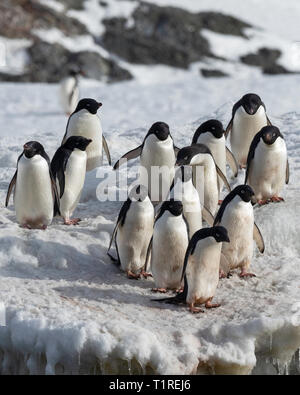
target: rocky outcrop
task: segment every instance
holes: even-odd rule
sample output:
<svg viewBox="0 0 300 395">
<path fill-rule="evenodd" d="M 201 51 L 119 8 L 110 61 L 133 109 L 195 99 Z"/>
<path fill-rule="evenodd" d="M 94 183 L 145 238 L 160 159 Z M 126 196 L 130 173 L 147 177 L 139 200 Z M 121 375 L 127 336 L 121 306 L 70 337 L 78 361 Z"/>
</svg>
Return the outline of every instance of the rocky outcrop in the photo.
<svg viewBox="0 0 300 395">
<path fill-rule="evenodd" d="M 261 67 L 263 73 L 268 74 L 285 74 L 290 72 L 287 69 L 277 63 L 277 62 L 281 55 L 281 51 L 277 49 L 271 49 L 263 47 L 259 49 L 256 53 L 250 53 L 239 58 L 244 63 L 248 65 Z"/>
<path fill-rule="evenodd" d="M 229 75 L 220 70 L 216 69 L 206 69 L 202 68 L 201 70 L 200 68 L 200 74 L 201 72 L 202 76 L 207 78 L 214 77 L 225 77 Z"/>
</svg>

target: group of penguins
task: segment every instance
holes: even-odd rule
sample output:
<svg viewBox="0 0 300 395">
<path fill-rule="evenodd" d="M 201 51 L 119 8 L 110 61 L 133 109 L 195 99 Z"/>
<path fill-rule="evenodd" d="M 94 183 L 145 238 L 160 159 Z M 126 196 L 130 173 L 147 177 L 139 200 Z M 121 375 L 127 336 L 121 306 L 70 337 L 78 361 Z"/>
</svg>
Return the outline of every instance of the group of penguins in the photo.
<svg viewBox="0 0 300 395">
<path fill-rule="evenodd" d="M 175 146 L 168 125 L 163 122 L 157 122 L 152 125 L 140 146 L 122 156 L 113 167 L 115 171 L 126 161 L 139 157 L 141 170 L 139 180 L 129 192 L 127 201 L 122 205 L 110 242 L 108 254 L 131 279 L 153 276 L 155 284 L 153 291 L 164 293 L 172 289 L 176 296 L 154 300 L 178 304 L 187 304 L 192 313 L 204 312 L 199 305 L 211 308 L 220 306 L 212 302 L 220 278 L 229 277 L 231 270 L 240 268 L 240 277 L 256 276 L 249 271 L 253 253 L 253 239 L 261 252 L 264 253 L 264 242 L 259 229 L 254 221 L 253 204 L 262 205 L 283 200 L 280 194 L 284 186 L 289 180 L 289 170 L 286 145 L 283 136 L 277 127 L 272 125 L 266 114 L 266 107 L 257 94 L 245 94 L 233 107 L 232 117 L 225 131 L 218 120 L 209 120 L 200 125 L 193 136 L 191 145 L 180 149 Z M 84 184 L 86 173 L 102 165 L 102 148 L 111 164 L 110 154 L 97 113 L 102 104 L 93 99 L 86 98 L 80 100 L 68 119 L 65 135 L 51 162 L 42 145 L 36 141 L 27 142 L 17 162 L 17 169 L 9 185 L 6 200 L 6 207 L 13 189 L 17 222 L 23 227 L 46 229 L 55 215 L 60 215 L 66 225 L 77 225 L 81 219 L 71 217 L 79 201 Z M 236 177 L 239 170 L 245 168 L 245 182 L 231 190 L 226 177 L 227 162 Z M 168 168 L 168 172 L 159 173 L 158 193 L 152 198 L 156 183 L 151 174 L 153 168 Z M 220 195 L 224 186 L 230 191 L 222 202 Z M 117 259 L 109 252 L 115 242 Z M 226 138 L 230 135 L 231 152 L 226 146 Z M 144 179 L 143 174 L 148 172 L 148 178 Z M 209 227 L 203 227 L 204 219 Z M 150 263 L 151 273 L 146 270 Z M 164 196 L 162 190 L 168 190 Z"/>
</svg>

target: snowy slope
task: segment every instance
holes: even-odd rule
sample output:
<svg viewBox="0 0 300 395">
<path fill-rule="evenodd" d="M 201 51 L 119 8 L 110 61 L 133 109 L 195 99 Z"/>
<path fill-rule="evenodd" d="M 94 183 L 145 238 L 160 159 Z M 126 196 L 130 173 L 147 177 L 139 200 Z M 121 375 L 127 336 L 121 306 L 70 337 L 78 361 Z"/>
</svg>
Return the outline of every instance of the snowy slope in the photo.
<svg viewBox="0 0 300 395">
<path fill-rule="evenodd" d="M 58 218 L 46 231 L 20 229 L 16 222 L 12 203 L 6 210 L 4 203 L 7 187 L 15 170 L 16 160 L 25 142 L 34 139 L 41 142 L 51 157 L 62 139 L 67 119 L 61 112 L 57 97 L 57 86 L 36 84 L 1 84 L 0 95 L 0 299 L 6 307 L 6 326 L 0 327 L 0 373 L 58 373 L 62 372 L 119 373 L 157 373 L 161 374 L 283 372 L 300 345 L 300 310 L 299 287 L 300 282 L 299 203 L 300 112 L 298 106 L 299 76 L 262 77 L 258 72 L 235 79 L 202 79 L 192 73 L 180 73 L 172 80 L 163 81 L 164 76 L 151 70 L 157 82 L 146 81 L 144 68 L 144 79 L 109 86 L 91 81 L 82 81 L 81 96 L 98 98 L 103 104 L 100 113 L 104 131 L 114 161 L 127 151 L 140 144 L 149 126 L 155 121 L 162 120 L 169 123 L 176 145 L 183 146 L 190 143 L 194 130 L 203 120 L 215 116 L 226 124 L 230 118 L 232 105 L 244 92 L 252 91 L 260 94 L 266 104 L 269 116 L 285 135 L 290 159 L 291 179 L 283 194 L 286 203 L 269 205 L 255 210 L 256 220 L 265 238 L 266 250 L 262 257 L 256 250 L 252 269 L 258 277 L 242 281 L 236 273 L 231 279 L 220 281 L 215 300 L 223 304 L 220 308 L 198 316 L 190 314 L 186 309 L 152 302 L 152 280 L 129 281 L 108 259 L 106 251 L 121 202 L 99 202 L 94 193 L 100 181 L 95 172 L 88 174 L 84 192 L 76 214 L 83 219 L 78 227 L 65 227 Z M 104 169 L 112 174 L 107 165 Z"/>
</svg>

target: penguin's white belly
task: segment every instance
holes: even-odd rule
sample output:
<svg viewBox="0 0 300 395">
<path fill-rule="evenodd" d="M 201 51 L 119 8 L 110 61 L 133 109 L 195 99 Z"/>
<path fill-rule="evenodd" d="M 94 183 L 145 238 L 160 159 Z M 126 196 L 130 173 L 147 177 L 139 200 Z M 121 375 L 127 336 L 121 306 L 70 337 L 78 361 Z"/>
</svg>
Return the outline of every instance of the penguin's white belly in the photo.
<svg viewBox="0 0 300 395">
<path fill-rule="evenodd" d="M 217 139 L 209 133 L 205 133 L 200 135 L 196 143 L 200 143 L 206 145 L 210 150 L 212 154 L 216 164 L 220 169 L 223 173 L 225 176 L 226 174 L 226 155 L 225 140 L 225 136 L 220 137 L 222 138 Z M 221 178 L 218 175 L 218 187 L 219 193 L 222 189 L 224 184 Z"/>
<path fill-rule="evenodd" d="M 283 188 L 285 183 L 287 156 L 286 147 L 284 141 L 279 137 L 272 146 L 265 146 L 263 142 L 260 142 L 256 148 L 254 157 L 251 163 L 249 171 L 248 183 L 253 189 L 258 200 L 271 198 L 271 197 L 279 195 Z"/>
<path fill-rule="evenodd" d="M 178 289 L 181 285 L 181 277 L 185 254 L 188 244 L 188 238 L 186 225 L 182 217 L 170 217 L 165 221 L 164 215 L 155 224 L 153 239 L 151 261 L 151 268 L 156 287 L 161 288 Z"/>
<path fill-rule="evenodd" d="M 218 201 L 219 193 L 218 188 L 217 175 L 215 167 L 208 168 L 203 166 L 201 168 L 197 166 L 198 168 L 196 171 L 195 180 L 197 188 L 201 203 L 203 205 L 214 215 L 217 209 L 218 205 Z"/>
<path fill-rule="evenodd" d="M 267 120 L 264 108 L 261 106 L 254 115 L 250 115 L 245 112 L 241 106 L 236 112 L 233 121 L 232 130 L 230 134 L 230 138 L 231 148 L 234 155 L 238 162 L 241 166 L 245 166 L 247 162 L 247 158 L 249 149 L 252 141 L 254 137 L 261 129 L 263 127 L 267 125 Z"/>
<path fill-rule="evenodd" d="M 134 210 L 130 209 L 127 213 L 124 225 L 119 227 L 116 237 L 117 248 L 122 269 L 125 271 L 131 271 L 135 274 L 145 266 L 147 251 L 153 232 L 154 214 L 154 210 L 152 205 L 149 200 L 149 206 Z M 132 205 L 136 203 L 131 203 Z"/>
<path fill-rule="evenodd" d="M 226 257 L 229 263 L 231 269 L 244 266 L 250 264 L 253 254 L 253 233 L 254 219 L 252 206 L 250 202 L 240 202 L 234 206 L 230 203 L 226 208 L 221 221 L 220 225 L 226 227 L 230 241 L 229 243 L 222 243 L 222 252 Z"/>
<path fill-rule="evenodd" d="M 193 196 L 189 195 L 188 198 L 184 195 L 183 196 L 182 202 L 183 206 L 183 214 L 187 221 L 189 229 L 189 237 L 191 238 L 194 233 L 198 230 L 202 228 L 202 213 L 200 201 L 197 191 L 195 189 L 195 192 L 196 196 Z"/>
<path fill-rule="evenodd" d="M 102 131 L 101 124 L 100 120 L 97 115 L 90 114 L 87 110 L 81 110 L 70 117 L 68 126 L 67 131 L 66 139 L 71 136 L 82 136 L 89 139 L 92 139 L 92 142 L 88 145 L 86 149 L 87 157 L 87 163 L 86 170 L 89 171 L 94 169 L 102 164 Z"/>
<path fill-rule="evenodd" d="M 51 223 L 53 218 L 54 202 L 52 194 L 52 190 L 51 181 L 49 173 L 49 167 L 47 161 L 39 155 L 35 155 L 32 159 L 28 159 L 22 156 L 18 164 L 18 171 L 14 196 L 14 203 L 16 211 L 16 217 L 18 222 L 22 225 L 28 225 L 32 227 L 40 227 Z"/>
<path fill-rule="evenodd" d="M 173 145 L 171 137 L 169 141 L 161 141 L 153 143 L 146 141 L 140 158 L 140 183 L 148 188 L 151 194 L 151 201 L 163 201 L 167 195 L 175 174 L 175 162 L 176 160 Z"/>
<path fill-rule="evenodd" d="M 188 284 L 187 303 L 197 303 L 199 304 L 204 303 L 215 295 L 219 280 L 219 271 L 221 247 L 221 243 L 217 244 L 209 246 L 201 245 L 196 247 L 194 254 L 190 256 L 186 272 L 187 280 Z"/>
<path fill-rule="evenodd" d="M 75 149 L 70 156 L 68 160 L 65 172 L 65 186 L 64 193 L 60 201 L 60 209 L 61 215 L 65 218 L 69 219 L 78 204 L 83 187 L 85 179 L 86 169 L 86 163 L 87 157 L 86 152 Z M 59 191 L 59 183 L 57 183 L 58 189 Z"/>
<path fill-rule="evenodd" d="M 60 97 L 62 106 L 65 112 L 71 114 L 75 109 L 76 108 L 79 97 L 79 91 L 75 78 L 71 77 L 66 77 L 68 78 L 63 79 L 60 85 Z"/>
</svg>

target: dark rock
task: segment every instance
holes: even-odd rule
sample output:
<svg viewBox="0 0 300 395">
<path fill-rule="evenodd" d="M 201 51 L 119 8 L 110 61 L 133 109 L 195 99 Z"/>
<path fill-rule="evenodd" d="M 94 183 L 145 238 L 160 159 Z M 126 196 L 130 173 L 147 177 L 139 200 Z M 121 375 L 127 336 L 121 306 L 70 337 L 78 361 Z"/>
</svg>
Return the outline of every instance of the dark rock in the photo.
<svg viewBox="0 0 300 395">
<path fill-rule="evenodd" d="M 132 63 L 153 64 L 161 63 L 177 67 L 186 68 L 193 62 L 200 60 L 205 56 L 214 57 L 210 50 L 209 44 L 206 38 L 201 35 L 201 29 L 206 28 L 219 33 L 239 35 L 245 37 L 243 29 L 249 25 L 235 18 L 218 13 L 209 12 L 194 14 L 179 8 L 169 7 L 160 7 L 151 4 L 143 3 L 134 11 L 132 16 L 134 23 L 128 27 L 126 19 L 122 18 L 114 18 L 103 20 L 106 30 L 102 38 L 98 39 L 105 48 Z"/>
<path fill-rule="evenodd" d="M 60 3 L 64 3 L 63 4 L 67 10 L 68 9 L 83 10 L 84 8 L 84 4 L 85 0 L 59 0 Z"/>
<path fill-rule="evenodd" d="M 278 64 L 274 64 L 263 68 L 263 73 L 266 74 L 273 74 L 271 75 L 280 74 L 287 74 L 294 73 L 288 70 L 284 67 Z"/>
<path fill-rule="evenodd" d="M 220 70 L 214 69 L 203 69 L 203 68 L 199 70 L 203 76 L 207 78 L 214 77 L 225 77 L 229 75 Z"/>
</svg>

